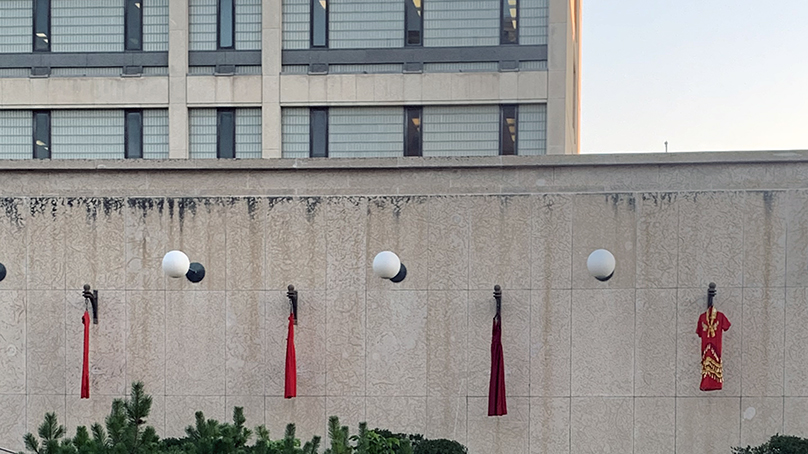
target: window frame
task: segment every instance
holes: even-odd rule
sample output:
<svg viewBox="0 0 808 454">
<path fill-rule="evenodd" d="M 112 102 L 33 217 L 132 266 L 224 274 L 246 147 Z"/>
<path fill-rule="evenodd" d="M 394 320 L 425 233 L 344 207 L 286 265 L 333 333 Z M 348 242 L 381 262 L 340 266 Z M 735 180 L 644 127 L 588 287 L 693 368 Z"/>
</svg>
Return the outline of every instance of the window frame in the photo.
<svg viewBox="0 0 808 454">
<path fill-rule="evenodd" d="M 32 110 L 32 159 L 51 159 L 52 153 L 52 139 L 51 128 L 52 130 L 51 114 L 51 110 Z M 42 114 L 47 120 L 47 131 L 43 132 L 39 131 L 37 118 Z M 37 145 L 37 139 L 42 138 L 42 134 L 46 134 L 46 146 Z M 37 152 L 40 147 L 46 151 L 46 154 Z"/>
<path fill-rule="evenodd" d="M 329 158 L 329 133 L 328 129 L 329 117 L 328 107 L 313 107 L 309 109 L 309 157 L 314 158 Z M 315 131 L 315 126 L 320 126 L 318 122 L 315 121 L 316 116 L 321 114 L 323 115 L 322 130 Z M 316 152 L 315 147 L 315 143 L 318 138 L 323 144 L 323 148 L 322 153 Z"/>
<path fill-rule="evenodd" d="M 142 109 L 126 109 L 124 112 L 124 155 L 125 159 L 143 159 L 143 151 L 144 145 L 143 140 L 144 136 L 143 111 Z M 133 150 L 130 140 L 130 129 L 133 125 L 130 124 L 130 115 L 132 115 L 137 113 L 139 121 L 139 149 Z"/>
<path fill-rule="evenodd" d="M 419 106 L 408 106 L 404 108 L 405 112 L 404 118 L 405 120 L 404 131 L 404 157 L 418 157 L 423 156 L 423 107 Z M 411 131 L 412 119 L 415 118 L 412 113 L 417 113 L 417 118 L 419 118 L 419 126 L 417 130 L 417 140 L 418 146 L 416 150 L 411 147 Z"/>
<path fill-rule="evenodd" d="M 125 0 L 124 15 L 124 51 L 143 51 L 143 16 L 144 0 Z M 138 37 L 138 46 L 136 47 L 130 45 L 130 29 L 133 25 L 130 20 L 130 16 L 131 8 L 135 8 L 138 13 L 138 24 L 139 26 L 137 31 Z M 140 3 L 140 7 L 135 6 L 136 3 Z"/>
<path fill-rule="evenodd" d="M 504 104 L 500 106 L 499 155 L 504 156 L 518 155 L 518 110 L 519 112 L 518 105 L 514 104 Z M 506 134 L 510 137 L 510 132 L 508 129 L 507 118 L 511 118 L 507 116 L 509 109 L 513 109 L 514 129 L 512 142 L 513 146 L 513 150 L 505 150 L 505 140 Z"/>
<path fill-rule="evenodd" d="M 32 48 L 33 52 L 51 52 L 51 42 L 52 38 L 51 33 L 51 0 L 33 0 L 32 5 Z M 42 38 L 37 35 L 39 30 L 37 26 L 38 20 L 38 11 L 41 15 L 44 8 L 46 11 L 46 17 L 44 18 L 47 24 L 45 34 L 48 38 Z M 42 39 L 46 43 L 46 48 L 38 47 L 38 39 Z"/>
<path fill-rule="evenodd" d="M 505 8 L 509 0 L 500 0 L 500 22 L 499 26 L 500 30 L 500 45 L 510 46 L 513 45 L 519 45 L 520 21 L 521 15 L 520 6 L 521 8 L 520 0 L 514 0 L 516 3 L 516 20 L 515 39 L 513 42 L 505 40 L 506 34 L 504 27 L 504 14 Z"/>
<path fill-rule="evenodd" d="M 315 33 L 315 14 L 313 13 L 315 3 L 319 3 L 321 0 L 310 0 L 309 4 L 310 8 L 310 27 L 309 29 L 310 33 L 309 48 L 329 48 L 329 18 L 330 0 L 326 0 L 325 13 L 324 11 L 325 18 L 324 31 L 323 29 L 324 37 L 324 44 L 320 45 L 316 45 L 314 41 Z"/>
<path fill-rule="evenodd" d="M 236 108 L 219 108 L 216 112 L 216 130 L 217 144 L 216 149 L 217 155 L 217 159 L 236 159 Z M 232 140 L 225 142 L 223 139 L 223 119 L 228 115 L 232 115 Z M 224 144 L 228 147 L 223 147 Z"/>
<path fill-rule="evenodd" d="M 408 13 L 409 5 L 414 4 L 414 0 L 405 0 L 404 29 L 404 47 L 423 47 L 424 37 L 423 35 L 424 13 L 425 0 L 420 0 L 421 3 L 418 28 L 419 36 L 419 41 L 417 44 L 409 43 L 410 22 Z"/>
<path fill-rule="evenodd" d="M 217 0 L 217 50 L 235 50 L 236 46 L 236 35 L 235 31 L 236 27 L 236 9 L 235 0 Z M 231 8 L 231 30 L 230 37 L 232 44 L 231 46 L 222 46 L 222 1 L 229 1 Z"/>
</svg>

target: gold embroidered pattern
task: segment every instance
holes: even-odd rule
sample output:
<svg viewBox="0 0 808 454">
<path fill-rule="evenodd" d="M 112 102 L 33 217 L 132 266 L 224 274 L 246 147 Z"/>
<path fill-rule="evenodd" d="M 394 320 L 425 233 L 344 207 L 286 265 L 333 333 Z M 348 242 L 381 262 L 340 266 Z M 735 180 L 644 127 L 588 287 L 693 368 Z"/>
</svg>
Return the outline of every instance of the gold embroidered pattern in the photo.
<svg viewBox="0 0 808 454">
<path fill-rule="evenodd" d="M 703 354 L 702 365 L 702 376 L 708 376 L 722 384 L 723 382 L 723 377 L 722 364 L 712 345 L 708 344 Z"/>
<path fill-rule="evenodd" d="M 707 337 L 714 337 L 717 329 L 718 329 L 718 323 L 716 319 L 717 311 L 713 308 L 709 308 L 707 312 L 706 323 L 703 323 L 702 326 L 703 331 L 707 332 Z"/>
</svg>

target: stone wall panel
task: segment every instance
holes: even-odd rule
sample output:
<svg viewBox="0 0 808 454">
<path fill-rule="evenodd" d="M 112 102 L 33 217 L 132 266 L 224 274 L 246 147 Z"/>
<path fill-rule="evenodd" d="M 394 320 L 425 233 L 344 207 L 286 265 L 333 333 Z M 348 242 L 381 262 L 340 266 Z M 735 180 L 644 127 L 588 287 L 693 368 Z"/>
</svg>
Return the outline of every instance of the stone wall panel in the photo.
<svg viewBox="0 0 808 454">
<path fill-rule="evenodd" d="M 636 198 L 634 194 L 626 193 L 610 193 L 608 194 L 578 194 L 573 197 L 572 236 L 572 285 L 576 289 L 599 288 L 633 288 L 635 283 L 636 259 Z M 614 274 L 610 280 L 604 283 L 592 278 L 587 269 L 587 260 L 590 253 L 598 249 L 607 249 L 614 255 L 616 263 Z"/>
</svg>

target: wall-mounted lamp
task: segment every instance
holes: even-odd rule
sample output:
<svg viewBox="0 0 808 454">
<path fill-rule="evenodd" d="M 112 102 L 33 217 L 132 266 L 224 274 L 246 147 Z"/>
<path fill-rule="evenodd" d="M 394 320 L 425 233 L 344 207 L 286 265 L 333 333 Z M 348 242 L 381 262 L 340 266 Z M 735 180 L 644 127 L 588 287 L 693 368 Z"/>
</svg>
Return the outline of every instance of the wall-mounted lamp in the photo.
<svg viewBox="0 0 808 454">
<path fill-rule="evenodd" d="M 7 272 L 5 267 L 1 262 L 0 265 L 0 281 L 2 281 L 6 276 Z"/>
<path fill-rule="evenodd" d="M 375 274 L 384 279 L 388 279 L 395 283 L 401 282 L 405 279 L 407 272 L 406 268 L 397 255 L 390 251 L 382 251 L 375 256 L 372 267 Z"/>
<path fill-rule="evenodd" d="M 294 324 L 297 325 L 298 299 L 298 292 L 293 285 L 288 285 L 287 297 L 290 303 L 290 311 L 293 315 L 294 320 Z"/>
<path fill-rule="evenodd" d="M 205 276 L 205 268 L 199 262 L 191 262 L 186 254 L 178 250 L 172 250 L 165 254 L 162 263 L 163 270 L 169 277 L 176 278 L 184 276 L 191 282 L 196 283 L 200 282 Z"/>
<path fill-rule="evenodd" d="M 590 274 L 597 279 L 604 282 L 612 278 L 615 268 L 616 263 L 613 254 L 607 250 L 603 249 L 599 249 L 592 252 L 589 256 L 587 262 L 587 267 Z"/>
<path fill-rule="evenodd" d="M 88 310 L 91 306 L 92 310 L 92 314 L 93 324 L 98 324 L 98 290 L 91 290 L 90 284 L 85 284 L 83 287 L 83 292 L 82 294 L 85 299 L 85 309 Z"/>
</svg>

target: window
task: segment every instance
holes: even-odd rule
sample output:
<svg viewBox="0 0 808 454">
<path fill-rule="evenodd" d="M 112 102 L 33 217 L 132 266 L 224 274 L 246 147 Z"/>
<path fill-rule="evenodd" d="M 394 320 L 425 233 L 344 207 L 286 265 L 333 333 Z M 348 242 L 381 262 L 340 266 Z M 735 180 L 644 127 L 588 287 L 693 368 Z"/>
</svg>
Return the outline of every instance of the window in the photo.
<svg viewBox="0 0 808 454">
<path fill-rule="evenodd" d="M 405 143 L 404 156 L 422 156 L 422 130 L 421 125 L 422 111 L 422 107 L 406 107 Z"/>
<path fill-rule="evenodd" d="M 517 155 L 517 149 L 516 145 L 517 141 L 517 107 L 514 105 L 503 105 L 501 108 L 501 114 L 500 133 L 501 137 L 500 142 L 500 155 Z"/>
<path fill-rule="evenodd" d="M 143 21 L 142 8 L 142 4 L 143 0 L 126 0 L 125 7 L 125 50 L 133 50 L 138 51 L 142 50 Z"/>
<path fill-rule="evenodd" d="M 218 49 L 233 49 L 235 46 L 235 5 L 234 0 L 218 0 Z"/>
<path fill-rule="evenodd" d="M 33 5 L 33 48 L 35 52 L 50 52 L 50 0 L 34 0 Z"/>
<path fill-rule="evenodd" d="M 518 44 L 518 0 L 501 0 L 501 35 L 500 44 Z"/>
<path fill-rule="evenodd" d="M 235 127 L 235 109 L 218 109 L 217 114 L 217 158 L 224 159 L 235 159 L 235 144 L 236 140 Z"/>
<path fill-rule="evenodd" d="M 138 159 L 143 158 L 143 112 L 140 110 L 125 110 L 125 159 Z"/>
<path fill-rule="evenodd" d="M 51 155 L 51 142 L 50 111 L 33 111 L 33 159 L 50 159 Z"/>
<path fill-rule="evenodd" d="M 328 112 L 327 108 L 310 108 L 310 157 L 328 157 Z"/>
<path fill-rule="evenodd" d="M 327 0 L 311 0 L 311 8 L 310 43 L 311 47 L 328 47 L 328 11 Z"/>
<path fill-rule="evenodd" d="M 422 0 L 405 0 L 405 28 L 406 32 L 405 41 L 405 45 L 410 46 L 418 46 L 422 45 L 423 15 Z"/>
</svg>

